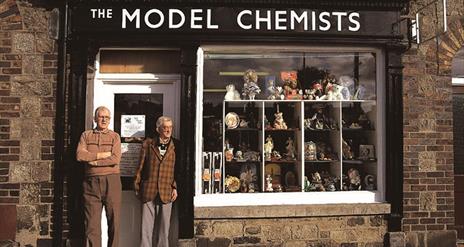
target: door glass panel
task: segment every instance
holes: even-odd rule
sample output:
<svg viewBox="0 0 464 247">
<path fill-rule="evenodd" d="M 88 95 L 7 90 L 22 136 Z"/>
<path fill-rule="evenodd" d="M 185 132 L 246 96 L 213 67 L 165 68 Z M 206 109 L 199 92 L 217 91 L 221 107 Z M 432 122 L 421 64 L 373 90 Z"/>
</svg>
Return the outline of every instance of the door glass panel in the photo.
<svg viewBox="0 0 464 247">
<path fill-rule="evenodd" d="M 122 154 L 121 163 L 121 177 L 123 190 L 133 190 L 133 178 L 138 161 L 140 149 L 143 141 L 146 137 L 153 137 L 155 129 L 156 119 L 163 115 L 163 94 L 115 94 L 114 103 L 114 130 L 121 135 Z"/>
</svg>

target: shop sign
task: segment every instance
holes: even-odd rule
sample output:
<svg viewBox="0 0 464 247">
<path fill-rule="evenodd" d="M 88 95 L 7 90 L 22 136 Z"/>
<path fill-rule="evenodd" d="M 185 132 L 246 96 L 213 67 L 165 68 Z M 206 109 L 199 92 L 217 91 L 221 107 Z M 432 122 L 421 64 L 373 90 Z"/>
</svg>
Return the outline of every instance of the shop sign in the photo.
<svg viewBox="0 0 464 247">
<path fill-rule="evenodd" d="M 367 31 L 379 34 L 378 30 L 366 30 L 373 25 L 390 25 L 389 29 L 391 32 L 391 25 L 396 19 L 392 12 L 356 11 L 332 11 L 301 9 L 251 9 L 218 7 L 220 8 L 147 8 L 113 7 L 81 7 L 76 10 L 78 14 L 74 15 L 77 30 L 84 31 L 119 31 L 154 32 L 158 31 L 169 32 L 233 32 L 280 32 L 335 33 L 354 34 Z M 381 19 L 382 23 L 377 22 Z"/>
</svg>

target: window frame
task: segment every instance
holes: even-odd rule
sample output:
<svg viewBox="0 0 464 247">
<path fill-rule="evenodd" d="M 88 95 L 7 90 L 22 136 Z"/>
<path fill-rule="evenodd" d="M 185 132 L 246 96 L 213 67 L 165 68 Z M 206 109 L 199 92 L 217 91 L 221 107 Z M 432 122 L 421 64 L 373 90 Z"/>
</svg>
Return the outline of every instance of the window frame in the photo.
<svg viewBox="0 0 464 247">
<path fill-rule="evenodd" d="M 279 47 L 264 45 L 207 45 L 198 47 L 197 54 L 197 82 L 195 144 L 195 186 L 194 207 L 211 207 L 265 205 L 291 205 L 314 204 L 361 203 L 374 203 L 385 202 L 386 182 L 385 176 L 386 158 L 386 129 L 385 80 L 385 53 L 382 49 L 371 47 L 335 46 L 331 47 L 309 46 L 293 46 Z M 232 193 L 202 194 L 202 159 L 203 145 L 202 141 L 203 135 L 203 96 L 204 92 L 203 84 L 204 52 L 225 51 L 235 51 L 233 52 L 260 50 L 272 52 L 303 52 L 307 53 L 316 52 L 366 52 L 375 53 L 376 69 L 377 129 L 376 127 L 377 139 L 376 147 L 377 157 L 377 191 L 347 191 L 325 192 L 295 192 L 273 193 Z"/>
</svg>

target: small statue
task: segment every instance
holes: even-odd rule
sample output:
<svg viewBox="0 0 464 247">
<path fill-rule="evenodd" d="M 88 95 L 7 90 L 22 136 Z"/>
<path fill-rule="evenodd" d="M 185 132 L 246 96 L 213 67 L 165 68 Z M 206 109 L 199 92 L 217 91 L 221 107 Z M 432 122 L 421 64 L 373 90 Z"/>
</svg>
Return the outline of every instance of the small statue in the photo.
<svg viewBox="0 0 464 247">
<path fill-rule="evenodd" d="M 364 179 L 365 189 L 368 190 L 375 190 L 376 188 L 376 180 L 374 175 L 369 174 L 367 175 L 366 175 Z"/>
<path fill-rule="evenodd" d="M 348 190 L 361 190 L 361 180 L 360 175 L 358 170 L 353 168 L 350 168 L 347 173 L 348 174 L 349 186 Z"/>
<path fill-rule="evenodd" d="M 353 155 L 352 154 L 350 145 L 343 139 L 342 140 L 342 148 L 343 158 L 346 159 L 350 160 L 353 159 Z"/>
<path fill-rule="evenodd" d="M 277 160 L 280 160 L 282 157 L 278 151 L 274 150 L 272 153 L 272 157 Z"/>
<path fill-rule="evenodd" d="M 272 178 L 270 174 L 267 174 L 266 177 L 266 184 L 265 191 L 271 192 L 273 191 L 272 182 Z"/>
<path fill-rule="evenodd" d="M 244 81 L 244 86 L 242 90 L 242 95 L 247 96 L 250 100 L 254 100 L 255 96 L 261 92 L 261 90 L 258 85 L 258 76 L 255 70 L 250 69 L 245 72 L 245 73 L 243 77 Z"/>
<path fill-rule="evenodd" d="M 312 89 L 310 91 L 309 89 L 305 90 L 306 94 L 306 98 L 310 100 L 319 100 L 323 95 L 323 89 L 321 84 L 317 82 L 312 85 Z"/>
<path fill-rule="evenodd" d="M 267 99 L 271 100 L 275 100 L 276 98 L 276 89 L 277 91 L 275 84 L 275 76 L 266 76 L 266 89 Z"/>
<path fill-rule="evenodd" d="M 291 160 L 295 160 L 296 156 L 295 152 L 296 153 L 293 140 L 291 137 L 288 137 L 287 141 L 286 142 L 286 155 L 285 153 L 286 158 Z"/>
<path fill-rule="evenodd" d="M 224 97 L 225 100 L 241 100 L 239 92 L 235 89 L 235 85 L 234 84 L 230 84 L 226 86 L 226 95 Z"/>
<path fill-rule="evenodd" d="M 312 184 L 314 184 L 316 192 L 317 191 L 326 191 L 325 187 L 322 184 L 322 179 L 319 173 L 317 172 L 315 172 L 311 174 L 312 180 Z"/>
<path fill-rule="evenodd" d="M 241 162 L 245 161 L 243 156 L 243 152 L 239 150 L 237 152 L 236 150 L 235 159 L 235 160 Z"/>
<path fill-rule="evenodd" d="M 338 82 L 339 80 L 339 84 L 344 87 L 344 88 L 341 93 L 342 93 L 344 99 L 347 100 L 353 99 L 353 97 L 355 93 L 355 82 L 353 78 L 349 76 L 340 76 Z"/>
<path fill-rule="evenodd" d="M 311 182 L 310 184 L 309 180 L 307 176 L 304 176 L 304 181 L 303 188 L 305 192 L 307 192 L 311 191 Z"/>
<path fill-rule="evenodd" d="M 269 134 L 268 137 L 266 139 L 266 143 L 264 145 L 264 149 L 265 159 L 266 161 L 270 161 L 271 160 L 271 156 L 274 146 L 272 137 Z"/>
<path fill-rule="evenodd" d="M 273 115 L 275 116 L 274 124 L 274 128 L 277 129 L 288 129 L 288 128 L 283 118 L 283 113 L 281 112 L 277 112 Z"/>
<path fill-rule="evenodd" d="M 305 160 L 308 161 L 317 160 L 317 150 L 316 145 L 314 142 L 310 141 L 311 142 L 305 142 L 304 148 L 304 152 Z"/>
<path fill-rule="evenodd" d="M 283 85 L 285 96 L 288 97 L 292 95 L 296 95 L 298 91 L 297 88 L 297 72 L 295 71 L 285 71 L 281 72 L 281 78 L 284 83 L 284 87 Z"/>
</svg>

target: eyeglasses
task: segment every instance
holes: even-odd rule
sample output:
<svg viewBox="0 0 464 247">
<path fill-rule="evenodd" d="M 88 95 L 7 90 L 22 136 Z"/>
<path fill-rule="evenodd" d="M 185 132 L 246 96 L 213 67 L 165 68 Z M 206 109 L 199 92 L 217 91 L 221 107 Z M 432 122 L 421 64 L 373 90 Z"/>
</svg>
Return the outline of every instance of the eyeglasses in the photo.
<svg viewBox="0 0 464 247">
<path fill-rule="evenodd" d="M 162 126 L 159 128 L 163 129 L 167 129 L 165 130 L 169 129 L 173 129 L 173 126 Z"/>
<path fill-rule="evenodd" d="M 108 116 L 98 116 L 98 119 L 104 119 L 108 120 L 111 118 Z"/>
</svg>

